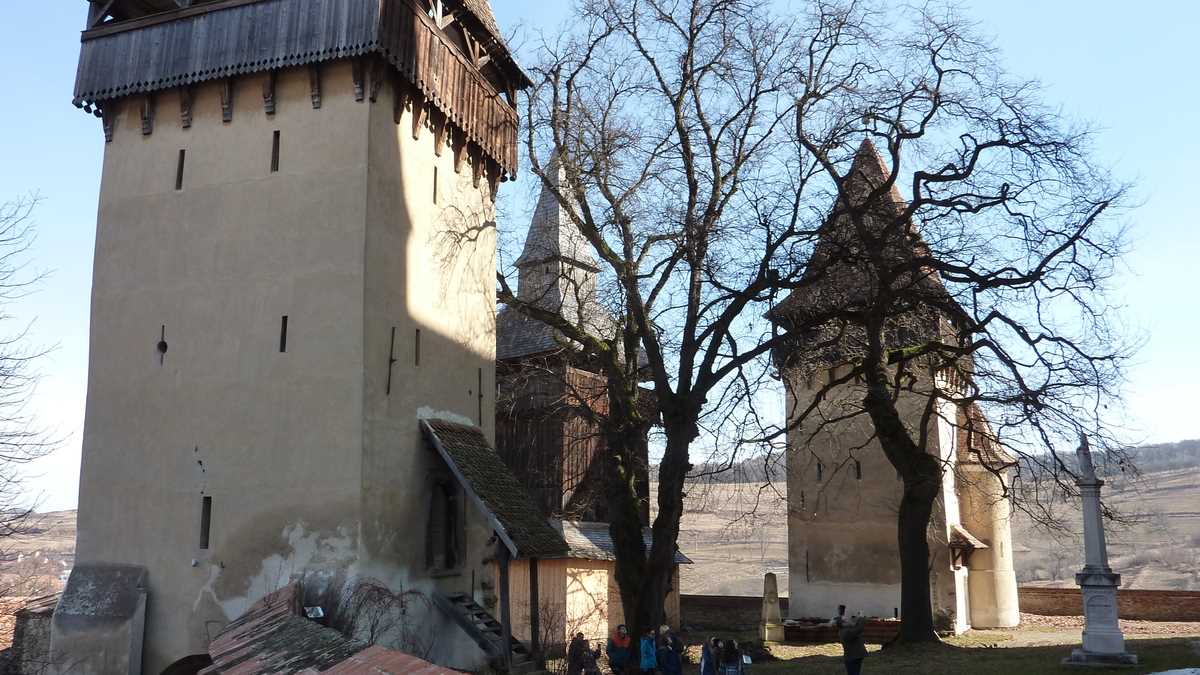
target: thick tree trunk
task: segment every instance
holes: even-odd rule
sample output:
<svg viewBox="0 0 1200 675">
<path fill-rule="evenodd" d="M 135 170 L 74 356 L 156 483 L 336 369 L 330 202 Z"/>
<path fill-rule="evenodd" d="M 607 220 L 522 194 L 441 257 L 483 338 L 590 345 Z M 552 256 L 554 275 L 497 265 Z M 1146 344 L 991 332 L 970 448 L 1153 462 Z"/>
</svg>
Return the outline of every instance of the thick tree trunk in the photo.
<svg viewBox="0 0 1200 675">
<path fill-rule="evenodd" d="M 615 574 L 624 609 L 624 619 L 636 646 L 645 629 L 655 629 L 665 621 L 665 600 L 671 588 L 680 520 L 683 510 L 683 490 L 688 470 L 688 447 L 695 436 L 694 425 L 667 423 L 666 451 L 659 469 L 658 513 L 652 526 L 653 542 L 647 551 L 643 535 L 638 480 L 645 427 L 640 424 L 622 423 L 626 420 L 640 420 L 636 413 L 628 417 L 622 417 L 631 401 L 617 390 L 610 390 L 610 417 L 606 434 L 609 461 L 604 490 L 609 501 L 610 529 L 617 555 Z M 627 672 L 639 671 L 635 662 Z"/>
<path fill-rule="evenodd" d="M 938 492 L 936 480 L 918 479 L 911 482 L 905 478 L 904 492 L 900 506 L 898 524 L 898 536 L 901 570 L 901 614 L 902 620 L 899 641 L 909 643 L 932 642 L 937 641 L 932 609 L 929 559 L 930 555 L 927 534 L 933 508 Z"/>
<path fill-rule="evenodd" d="M 939 460 L 915 442 L 903 422 L 889 388 L 888 374 L 879 358 L 867 367 L 867 391 L 863 404 L 874 425 L 877 437 L 885 454 L 902 477 L 904 486 L 898 521 L 898 545 L 901 567 L 901 629 L 898 640 L 905 643 L 938 642 L 932 611 L 929 559 L 928 530 L 933 508 L 941 486 L 941 466 Z"/>
</svg>

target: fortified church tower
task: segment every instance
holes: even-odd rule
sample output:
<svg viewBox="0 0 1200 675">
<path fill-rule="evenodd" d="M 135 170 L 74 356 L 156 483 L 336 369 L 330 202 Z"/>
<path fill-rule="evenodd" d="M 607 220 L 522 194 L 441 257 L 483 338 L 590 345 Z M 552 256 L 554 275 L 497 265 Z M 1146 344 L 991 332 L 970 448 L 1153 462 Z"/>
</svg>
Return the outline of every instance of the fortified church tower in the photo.
<svg viewBox="0 0 1200 675">
<path fill-rule="evenodd" d="M 789 425 L 787 451 L 790 613 L 794 619 L 832 616 L 839 604 L 872 617 L 899 616 L 901 586 L 896 517 L 904 487 L 898 474 L 888 461 L 862 408 L 865 387 L 859 379 L 838 383 L 848 375 L 863 339 L 854 326 L 823 318 L 854 310 L 867 300 L 872 280 L 854 260 L 862 241 L 861 228 L 885 239 L 885 253 L 898 261 L 908 260 L 926 247 L 912 221 L 895 226 L 906 205 L 895 186 L 875 202 L 864 201 L 889 181 L 889 170 L 869 140 L 856 153 L 837 203 L 821 229 L 807 269 L 807 284 L 795 290 L 770 313 L 774 321 L 795 334 L 795 342 L 773 354 L 786 384 Z M 937 456 L 943 468 L 941 488 L 928 533 L 932 607 L 942 629 L 960 632 L 970 628 L 1014 627 L 1019 621 L 1017 586 L 1013 567 L 1010 510 L 1005 484 L 1015 462 L 1004 450 L 977 404 L 934 393 L 968 390 L 970 372 L 950 372 L 927 361 L 910 365 L 911 382 L 895 401 L 909 431 L 921 428 L 932 395 L 938 406 L 927 427 L 927 451 Z M 926 306 L 898 318 L 888 334 L 889 350 L 933 340 L 957 341 L 957 317 Z M 949 295 L 940 279 L 933 275 L 915 280 L 912 287 L 934 299 Z M 848 210 L 866 206 L 861 226 L 854 225 Z"/>
<path fill-rule="evenodd" d="M 157 673 L 183 657 L 204 653 L 211 639 L 259 598 L 298 577 L 336 591 L 362 577 L 431 596 L 453 592 L 481 598 L 494 570 L 494 531 L 515 556 L 538 553 L 529 533 L 487 510 L 488 496 L 451 464 L 452 444 L 427 442 L 434 418 L 491 439 L 494 434 L 494 199 L 499 183 L 516 173 L 516 91 L 529 83 L 502 40 L 487 0 L 90 0 L 74 102 L 101 119 L 106 140 L 95 249 L 88 394 L 79 503 L 78 565 L 54 619 L 55 656 L 92 660 L 80 672 L 138 672 Z M 440 634 L 431 658 L 449 666 L 475 668 L 486 655 L 432 608 L 411 620 Z M 125 603 L 107 613 L 87 603 L 98 586 Z M 131 646 L 121 655 L 112 640 Z"/>
</svg>

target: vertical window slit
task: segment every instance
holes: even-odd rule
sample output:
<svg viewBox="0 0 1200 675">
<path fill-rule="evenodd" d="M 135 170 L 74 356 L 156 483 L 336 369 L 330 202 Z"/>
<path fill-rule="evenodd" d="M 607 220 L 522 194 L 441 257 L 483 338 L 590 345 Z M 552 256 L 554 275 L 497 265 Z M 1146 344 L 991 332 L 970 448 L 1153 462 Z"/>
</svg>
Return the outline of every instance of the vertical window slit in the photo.
<svg viewBox="0 0 1200 675">
<path fill-rule="evenodd" d="M 421 331 L 418 327 L 415 332 L 414 353 L 414 365 L 420 366 L 421 358 Z"/>
<path fill-rule="evenodd" d="M 273 140 L 271 158 L 271 172 L 274 173 L 279 171 L 280 158 L 280 147 L 281 133 L 279 130 L 275 130 L 273 134 Z"/>
<path fill-rule="evenodd" d="M 855 472 L 857 480 L 862 480 L 863 476 L 862 467 L 861 461 L 856 459 L 855 462 Z"/>
<path fill-rule="evenodd" d="M 210 542 L 211 514 L 212 514 L 212 496 L 204 496 L 202 500 L 201 526 L 200 539 L 200 550 L 209 550 Z"/>
<path fill-rule="evenodd" d="M 483 385 L 483 368 L 478 368 L 478 386 L 477 390 L 478 412 L 478 423 L 482 428 L 483 424 L 483 404 L 484 400 Z"/>
<path fill-rule="evenodd" d="M 823 480 L 823 463 L 819 460 L 816 467 L 817 469 L 817 480 L 819 481 Z"/>
<path fill-rule="evenodd" d="M 186 153 L 186 149 L 180 149 L 178 156 L 176 177 L 175 184 L 175 190 L 179 191 L 183 189 L 184 171 L 185 167 Z"/>
<path fill-rule="evenodd" d="M 393 369 L 397 360 L 395 357 L 395 350 L 396 328 L 392 326 L 390 336 L 390 341 L 388 363 L 388 369 L 387 373 L 385 395 L 390 397 L 392 383 Z"/>
<path fill-rule="evenodd" d="M 288 325 L 289 317 L 285 315 L 281 317 L 281 322 L 279 346 L 280 353 L 286 353 L 287 349 Z"/>
<path fill-rule="evenodd" d="M 439 200 L 439 194 L 438 167 L 434 165 L 433 170 L 433 203 L 437 204 Z"/>
</svg>

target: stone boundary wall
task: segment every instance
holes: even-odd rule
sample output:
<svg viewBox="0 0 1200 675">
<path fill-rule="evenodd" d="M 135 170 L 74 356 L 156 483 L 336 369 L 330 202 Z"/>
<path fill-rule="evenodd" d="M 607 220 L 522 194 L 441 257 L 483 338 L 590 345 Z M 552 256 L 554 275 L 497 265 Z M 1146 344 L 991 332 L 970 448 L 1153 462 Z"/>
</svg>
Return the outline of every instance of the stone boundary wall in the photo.
<svg viewBox="0 0 1200 675">
<path fill-rule="evenodd" d="M 1191 591 L 1135 590 L 1120 589 L 1118 593 L 1119 616 L 1123 619 L 1182 622 L 1200 622 L 1200 592 Z M 1023 586 L 1018 588 L 1020 609 L 1024 613 L 1048 616 L 1077 616 L 1082 614 L 1082 601 L 1079 588 L 1052 588 Z"/>
<path fill-rule="evenodd" d="M 757 630 L 761 619 L 762 600 L 758 597 L 702 595 L 681 595 L 680 602 L 683 628 L 690 631 L 719 632 Z M 1128 590 L 1123 589 L 1118 592 L 1119 616 L 1124 619 L 1182 622 L 1200 622 L 1200 591 Z M 1052 588 L 1021 586 L 1019 590 L 1020 609 L 1024 613 L 1047 616 L 1078 616 L 1082 614 L 1082 603 L 1079 588 Z M 788 599 L 783 596 L 780 600 L 781 612 L 787 617 Z"/>
<path fill-rule="evenodd" d="M 699 632 L 713 632 L 750 631 L 757 630 L 761 621 L 762 605 L 762 597 L 699 595 L 680 595 L 680 612 L 683 627 L 688 631 Z M 787 597 L 780 597 L 780 607 L 783 617 L 787 617 L 788 603 Z"/>
</svg>

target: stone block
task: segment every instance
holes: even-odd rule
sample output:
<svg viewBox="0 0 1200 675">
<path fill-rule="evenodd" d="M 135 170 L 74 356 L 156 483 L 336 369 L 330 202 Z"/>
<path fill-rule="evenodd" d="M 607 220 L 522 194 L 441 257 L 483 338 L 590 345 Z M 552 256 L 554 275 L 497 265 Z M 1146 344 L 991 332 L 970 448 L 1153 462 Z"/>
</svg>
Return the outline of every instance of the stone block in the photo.
<svg viewBox="0 0 1200 675">
<path fill-rule="evenodd" d="M 75 566 L 53 616 L 50 647 L 51 661 L 49 672 L 53 675 L 140 675 L 147 594 L 147 572 L 144 567 L 118 564 L 88 563 Z"/>
</svg>

